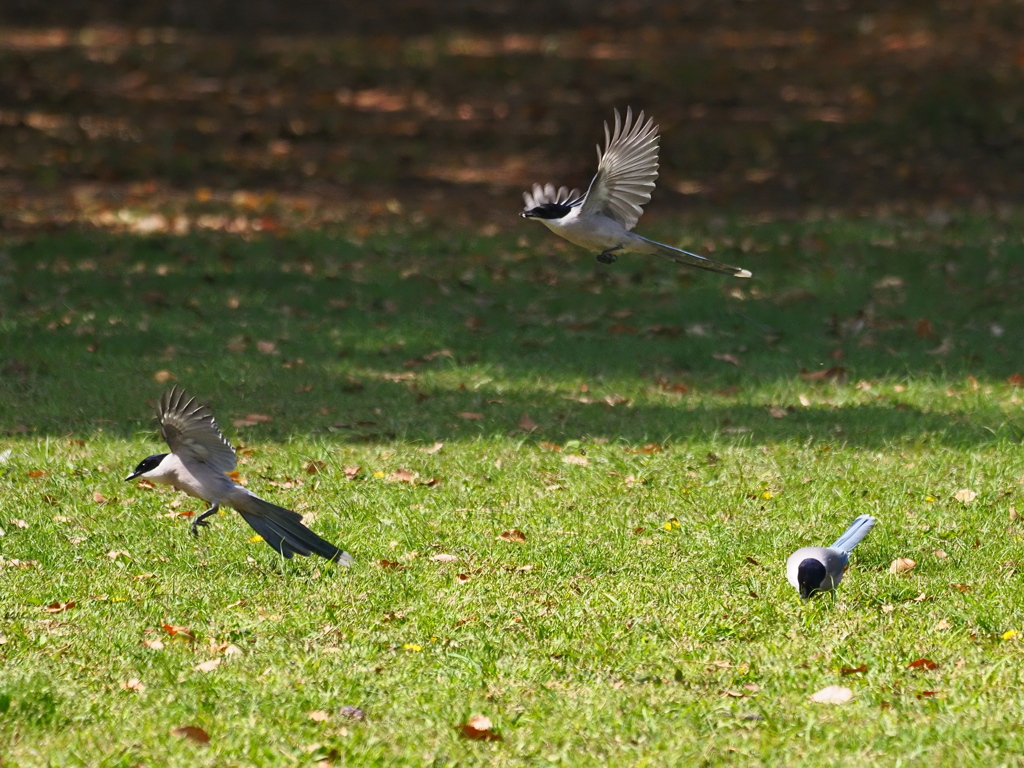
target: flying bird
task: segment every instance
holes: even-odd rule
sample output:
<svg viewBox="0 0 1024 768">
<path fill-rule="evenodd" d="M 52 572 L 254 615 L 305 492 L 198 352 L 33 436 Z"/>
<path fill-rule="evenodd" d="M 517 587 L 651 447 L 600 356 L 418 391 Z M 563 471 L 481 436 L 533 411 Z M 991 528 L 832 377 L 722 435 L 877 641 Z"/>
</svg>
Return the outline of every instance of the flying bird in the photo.
<svg viewBox="0 0 1024 768">
<path fill-rule="evenodd" d="M 287 559 L 296 554 L 308 556 L 314 553 L 345 566 L 352 565 L 351 556 L 305 527 L 300 514 L 273 504 L 255 495 L 227 475 L 236 468 L 236 453 L 221 433 L 209 409 L 198 404 L 181 389 L 173 387 L 162 394 L 158 410 L 158 417 L 162 436 L 170 448 L 171 453 L 152 455 L 143 460 L 125 480 L 141 477 L 154 483 L 169 485 L 209 504 L 209 508 L 192 520 L 191 533 L 198 537 L 198 527 L 208 525 L 205 519 L 217 512 L 222 504 L 236 510 L 267 544 Z"/>
<path fill-rule="evenodd" d="M 842 579 L 852 550 L 867 534 L 877 521 L 871 515 L 861 515 L 855 519 L 842 535 L 829 547 L 804 547 L 796 551 L 788 558 L 786 568 L 788 582 L 799 591 L 801 599 L 806 600 L 815 593 L 835 590 Z"/>
<path fill-rule="evenodd" d="M 597 261 L 609 265 L 617 260 L 617 254 L 629 252 L 655 255 L 677 263 L 743 278 L 752 277 L 749 271 L 650 240 L 631 232 L 642 214 L 642 208 L 650 199 L 658 173 L 659 134 L 652 117 L 645 122 L 642 111 L 634 123 L 631 108 L 627 109 L 624 123 L 616 109 L 613 131 L 605 122 L 605 150 L 597 145 L 598 169 L 585 195 L 576 189 L 535 184 L 532 190 L 523 194 L 525 206 L 521 217 L 537 219 L 556 234 L 575 244 L 592 251 L 598 251 Z"/>
</svg>

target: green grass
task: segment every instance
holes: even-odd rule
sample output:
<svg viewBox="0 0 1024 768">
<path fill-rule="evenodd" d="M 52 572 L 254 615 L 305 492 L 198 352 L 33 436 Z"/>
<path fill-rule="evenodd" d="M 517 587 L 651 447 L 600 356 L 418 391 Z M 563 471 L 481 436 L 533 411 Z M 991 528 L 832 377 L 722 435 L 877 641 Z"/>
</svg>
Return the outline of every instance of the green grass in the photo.
<svg viewBox="0 0 1024 768">
<path fill-rule="evenodd" d="M 381 764 L 1013 765 L 1024 748 L 1022 644 L 1009 630 L 1024 631 L 1020 524 L 1010 510 L 1021 505 L 1020 394 L 1006 379 L 1024 370 L 1021 221 L 963 216 L 942 227 L 921 220 L 837 219 L 696 224 L 687 242 L 671 231 L 648 232 L 754 270 L 754 281 L 732 281 L 628 257 L 609 269 L 527 226 L 486 238 L 411 226 L 359 240 L 342 230 L 249 240 L 217 235 L 140 238 L 91 231 L 10 241 L 0 255 L 0 450 L 12 450 L 0 469 L 0 755 L 7 766 L 56 766 Z M 179 512 L 200 510 L 196 501 L 121 481 L 144 455 L 162 450 L 151 419 L 162 370 L 209 405 L 242 454 L 241 473 L 255 492 L 314 517 L 309 525 L 357 558 L 348 572 L 315 560 L 281 561 L 230 511 L 194 540 Z M 878 516 L 836 598 L 802 604 L 784 579 L 784 558 L 799 545 L 830 542 L 861 512 Z M 504 741 L 468 742 L 455 729 L 473 714 L 487 714 Z M 832 683 L 849 686 L 856 698 L 843 706 L 814 704 L 808 695 Z M 200 747 L 170 734 L 184 724 L 202 727 L 212 740 Z M 798 374 L 844 366 L 840 381 L 806 381 Z M 163 624 L 188 626 L 195 642 L 169 638 Z M 388 482 L 398 468 L 438 484 Z M 910 574 L 888 573 L 897 556 L 918 561 Z M 273 420 L 245 428 L 232 423 L 254 412 Z M 932 672 L 906 668 L 921 656 L 939 664 Z M 525 544 L 496 538 L 512 527 L 525 532 Z M 345 720 L 344 705 L 361 707 L 365 721 Z M 48 614 L 48 603 L 74 600 L 74 609 Z M 224 662 L 209 674 L 193 668 L 213 657 Z M 953 498 L 964 487 L 979 494 L 969 505 Z M 121 689 L 133 677 L 145 690 Z"/>
</svg>

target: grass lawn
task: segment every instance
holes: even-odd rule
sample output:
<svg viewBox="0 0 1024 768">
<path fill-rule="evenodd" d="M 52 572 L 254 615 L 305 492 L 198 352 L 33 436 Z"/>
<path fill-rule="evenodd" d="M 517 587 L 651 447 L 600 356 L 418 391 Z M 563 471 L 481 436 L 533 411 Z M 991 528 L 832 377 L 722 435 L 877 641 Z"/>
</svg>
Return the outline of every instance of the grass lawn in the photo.
<svg viewBox="0 0 1024 768">
<path fill-rule="evenodd" d="M 144 237 L 88 231 L 9 239 L 0 257 L 0 757 L 9 766 L 550 764 L 1011 765 L 1024 750 L 1024 616 L 1020 410 L 1024 368 L 1024 224 L 1011 216 L 934 218 L 697 221 L 686 232 L 650 225 L 643 233 L 753 270 L 755 279 L 741 282 L 630 256 L 607 268 L 527 222 L 493 234 L 459 234 L 411 224 L 361 236 L 344 229 L 244 239 L 217 233 Z M 203 509 L 185 496 L 121 481 L 143 456 L 161 451 L 152 403 L 174 381 L 208 404 L 235 445 L 249 489 L 305 514 L 312 528 L 357 558 L 348 572 L 314 559 L 282 561 L 231 511 L 194 540 L 185 513 Z M 829 543 L 862 512 L 879 517 L 836 596 L 802 604 L 783 576 L 786 556 L 800 545 Z M 489 717 L 500 740 L 468 740 L 457 728 L 475 714 Z M 847 686 L 854 698 L 843 705 L 817 704 L 809 696 L 829 685 Z M 185 725 L 207 732 L 206 745 L 171 733 Z M 890 574 L 892 560 L 916 560 L 909 572 Z M 526 541 L 502 540 L 514 528 Z"/>
</svg>

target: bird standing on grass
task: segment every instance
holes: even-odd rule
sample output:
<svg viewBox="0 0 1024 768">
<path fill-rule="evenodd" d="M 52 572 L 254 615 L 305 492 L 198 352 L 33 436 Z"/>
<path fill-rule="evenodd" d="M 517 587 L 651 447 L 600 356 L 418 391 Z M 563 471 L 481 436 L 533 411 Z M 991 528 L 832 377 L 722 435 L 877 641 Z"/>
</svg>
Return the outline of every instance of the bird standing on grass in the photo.
<svg viewBox="0 0 1024 768">
<path fill-rule="evenodd" d="M 266 543 L 283 556 L 289 558 L 296 554 L 308 556 L 314 553 L 345 566 L 352 564 L 352 556 L 323 539 L 304 526 L 301 515 L 260 498 L 233 481 L 227 474 L 236 468 L 236 452 L 220 432 L 211 412 L 175 386 L 162 395 L 158 411 L 161 433 L 171 450 L 169 454 L 152 455 L 142 461 L 125 481 L 142 477 L 154 483 L 170 485 L 191 496 L 209 503 L 210 507 L 192 521 L 191 533 L 198 537 L 198 527 L 207 525 L 206 518 L 218 511 L 221 504 L 235 509 Z"/>
<path fill-rule="evenodd" d="M 792 554 L 787 561 L 787 578 L 790 584 L 800 592 L 801 599 L 807 599 L 817 592 L 833 591 L 842 579 L 852 550 L 867 534 L 876 522 L 875 517 L 868 515 L 860 515 L 830 547 L 803 547 Z"/>
<path fill-rule="evenodd" d="M 521 217 L 538 219 L 554 233 L 579 246 L 599 253 L 597 259 L 600 263 L 611 264 L 617 260 L 617 253 L 653 254 L 677 263 L 743 278 L 752 277 L 749 271 L 649 240 L 631 232 L 642 213 L 642 206 L 649 201 L 657 179 L 659 142 L 658 129 L 649 118 L 645 124 L 643 111 L 634 123 L 632 113 L 628 107 L 624 124 L 616 109 L 614 132 L 605 124 L 605 151 L 597 147 L 599 166 L 586 194 L 581 195 L 578 189 L 569 190 L 564 186 L 556 190 L 552 184 L 534 185 L 532 191 L 524 193 L 525 208 Z"/>
</svg>

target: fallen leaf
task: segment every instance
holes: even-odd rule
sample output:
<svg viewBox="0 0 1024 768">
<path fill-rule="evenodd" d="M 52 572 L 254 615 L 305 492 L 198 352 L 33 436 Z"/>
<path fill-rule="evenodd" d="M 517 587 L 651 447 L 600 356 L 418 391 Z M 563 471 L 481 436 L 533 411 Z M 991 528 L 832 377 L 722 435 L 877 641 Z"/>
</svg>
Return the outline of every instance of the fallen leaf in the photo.
<svg viewBox="0 0 1024 768">
<path fill-rule="evenodd" d="M 518 424 L 518 428 L 525 431 L 532 431 L 538 428 L 538 424 L 528 415 L 530 414 L 524 412 L 521 417 Z"/>
<path fill-rule="evenodd" d="M 972 586 L 965 584 L 951 583 L 950 587 L 962 593 L 968 592 L 972 590 Z"/>
<path fill-rule="evenodd" d="M 158 370 L 153 376 L 153 380 L 157 383 L 163 384 L 176 378 L 169 370 Z"/>
<path fill-rule="evenodd" d="M 365 712 L 360 708 L 353 705 L 344 705 L 337 713 L 341 716 L 352 720 L 361 721 L 365 720 Z"/>
<path fill-rule="evenodd" d="M 26 473 L 29 478 L 38 478 L 44 476 L 48 474 L 46 470 L 32 470 Z"/>
<path fill-rule="evenodd" d="M 94 502 L 98 504 L 102 504 L 106 502 L 106 498 L 98 491 L 93 492 L 93 498 Z"/>
<path fill-rule="evenodd" d="M 1007 378 L 1007 383 L 1016 388 L 1024 388 L 1024 375 L 1019 373 L 1015 373 Z"/>
<path fill-rule="evenodd" d="M 461 412 L 458 414 L 458 418 L 466 420 L 483 420 L 485 416 L 481 413 L 473 412 Z"/>
<path fill-rule="evenodd" d="M 931 338 L 935 336 L 935 334 L 932 322 L 926 318 L 922 318 L 916 323 L 915 330 L 915 334 L 921 338 Z"/>
<path fill-rule="evenodd" d="M 237 419 L 233 421 L 234 427 L 243 427 L 254 426 L 258 424 L 272 422 L 273 418 L 267 415 L 255 413 L 252 413 L 241 419 Z"/>
<path fill-rule="evenodd" d="M 195 638 L 191 630 L 185 626 L 165 624 L 161 627 L 172 637 L 177 637 L 188 642 L 193 642 Z"/>
<path fill-rule="evenodd" d="M 590 462 L 589 458 L 575 454 L 568 454 L 563 457 L 563 463 L 582 466 L 589 466 Z"/>
<path fill-rule="evenodd" d="M 271 341 L 257 341 L 257 349 L 261 354 L 265 354 L 267 355 L 275 353 L 276 349 L 275 343 Z"/>
<path fill-rule="evenodd" d="M 944 631 L 950 629 L 952 625 L 945 619 L 943 619 L 935 626 L 935 630 L 940 631 Z"/>
<path fill-rule="evenodd" d="M 713 359 L 728 363 L 738 367 L 742 366 L 740 359 L 729 353 L 713 353 L 712 355 Z"/>
<path fill-rule="evenodd" d="M 812 702 L 826 704 L 842 704 L 848 702 L 853 699 L 853 692 L 848 688 L 836 685 L 832 685 L 818 691 L 810 696 Z"/>
<path fill-rule="evenodd" d="M 210 673 L 220 666 L 222 660 L 218 658 L 215 658 L 198 664 L 193 667 L 194 670 L 206 673 Z"/>
<path fill-rule="evenodd" d="M 802 369 L 799 375 L 802 380 L 809 382 L 829 381 L 843 384 L 847 377 L 847 369 L 842 366 L 834 366 L 826 369 L 810 372 Z"/>
<path fill-rule="evenodd" d="M 48 613 L 60 613 L 72 609 L 77 605 L 76 601 L 56 601 L 46 606 L 45 606 L 43 610 Z"/>
<path fill-rule="evenodd" d="M 201 744 L 207 744 L 210 740 L 209 734 L 204 730 L 196 726 L 184 726 L 171 729 L 171 734 L 177 737 L 186 739 Z"/>
<path fill-rule="evenodd" d="M 29 527 L 29 524 L 25 520 L 14 518 L 13 517 L 10 521 L 11 524 L 20 529 L 25 529 Z"/>
<path fill-rule="evenodd" d="M 444 442 L 436 442 L 433 446 L 423 449 L 425 454 L 432 455 L 438 453 L 444 446 Z"/>
<path fill-rule="evenodd" d="M 527 540 L 525 534 L 519 529 L 512 529 L 502 532 L 497 538 L 497 540 L 518 543 L 523 543 Z"/>
<path fill-rule="evenodd" d="M 937 690 L 932 691 L 923 691 L 916 695 L 919 698 L 924 698 L 941 695 L 941 691 Z"/>
<path fill-rule="evenodd" d="M 450 554 L 440 553 L 429 558 L 431 561 L 442 562 L 453 562 L 459 559 L 457 556 Z"/>
<path fill-rule="evenodd" d="M 325 722 L 329 719 L 329 715 L 327 712 L 320 710 L 316 710 L 308 712 L 308 718 L 315 722 Z"/>
<path fill-rule="evenodd" d="M 845 667 L 839 670 L 840 675 L 845 676 L 853 674 L 862 673 L 867 672 L 868 668 L 866 664 L 861 665 L 853 668 Z"/>
<path fill-rule="evenodd" d="M 919 658 L 906 665 L 906 668 L 911 669 L 916 669 L 933 670 L 938 667 L 938 663 L 926 658 Z"/>
<path fill-rule="evenodd" d="M 935 557 L 940 559 L 944 559 L 948 558 L 948 554 L 944 550 L 940 549 L 936 549 L 933 553 Z"/>
<path fill-rule="evenodd" d="M 378 560 L 378 565 L 382 568 L 386 569 L 399 570 L 404 570 L 405 566 L 399 562 L 385 559 Z"/>
<path fill-rule="evenodd" d="M 306 473 L 312 475 L 321 473 L 326 469 L 327 465 L 325 461 L 319 460 L 312 460 L 305 462 L 303 466 Z"/>
<path fill-rule="evenodd" d="M 780 419 L 785 417 L 789 415 L 787 410 L 785 408 L 777 406 L 769 406 L 767 410 L 769 414 L 772 418 Z"/>
<path fill-rule="evenodd" d="M 466 723 L 456 727 L 456 730 L 465 738 L 473 740 L 488 741 L 501 741 L 503 738 L 492 730 L 493 726 L 491 721 L 488 717 L 481 715 L 473 715 Z"/>
<path fill-rule="evenodd" d="M 397 469 L 385 478 L 389 482 L 399 482 L 414 483 L 418 476 L 418 474 L 405 469 Z"/>
<path fill-rule="evenodd" d="M 900 557 L 892 561 L 889 568 L 889 572 L 892 574 L 898 574 L 908 572 L 916 566 L 916 561 L 908 558 L 904 558 Z"/>
<path fill-rule="evenodd" d="M 164 644 L 161 640 L 157 639 L 145 639 L 142 644 L 146 647 L 153 650 L 162 650 L 165 648 Z"/>
<path fill-rule="evenodd" d="M 343 471 L 345 475 L 348 480 L 353 480 L 359 475 L 361 468 L 360 466 L 344 466 Z"/>
<path fill-rule="evenodd" d="M 121 689 L 139 692 L 143 692 L 146 688 L 145 684 L 141 682 L 138 678 L 131 678 L 120 684 Z"/>
<path fill-rule="evenodd" d="M 961 489 L 954 494 L 954 499 L 964 504 L 968 504 L 974 501 L 978 494 L 972 490 L 968 489 Z"/>
</svg>

